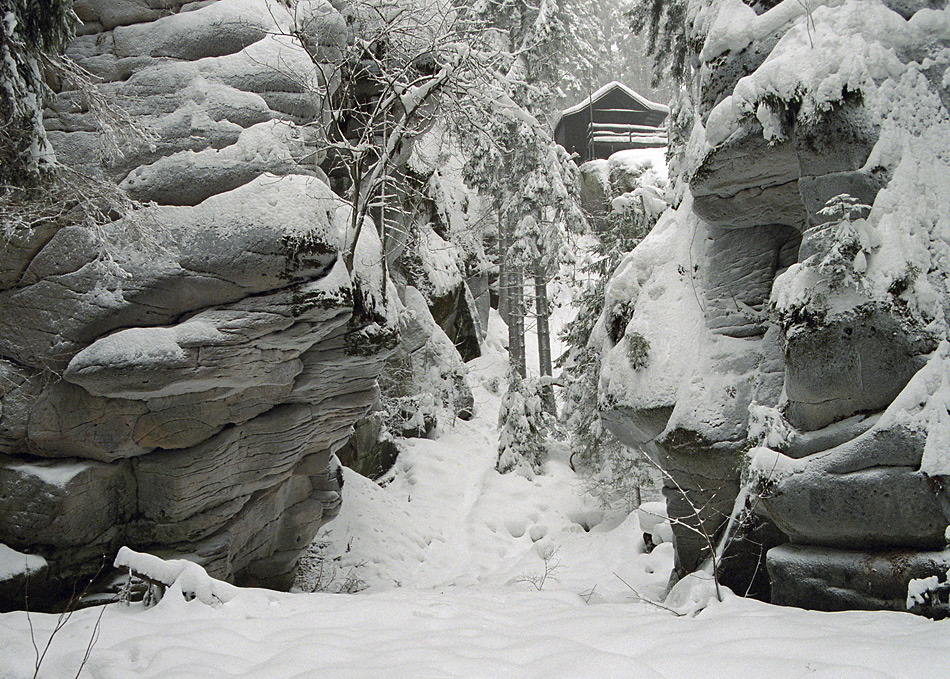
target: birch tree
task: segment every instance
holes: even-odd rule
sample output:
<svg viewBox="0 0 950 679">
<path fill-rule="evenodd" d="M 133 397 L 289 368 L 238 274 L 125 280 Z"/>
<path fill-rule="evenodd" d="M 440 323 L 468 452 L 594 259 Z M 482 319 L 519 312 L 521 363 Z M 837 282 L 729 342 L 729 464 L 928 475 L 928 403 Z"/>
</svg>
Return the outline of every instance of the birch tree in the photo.
<svg viewBox="0 0 950 679">
<path fill-rule="evenodd" d="M 375 212 L 384 249 L 387 237 L 385 211 L 392 204 L 391 188 L 400 184 L 399 170 L 409 157 L 414 143 L 441 115 L 442 109 L 466 94 L 469 88 L 468 79 L 477 69 L 465 44 L 458 39 L 457 13 L 448 0 L 350 0 L 341 4 L 339 13 L 326 3 L 309 0 L 290 0 L 293 19 L 290 34 L 306 49 L 319 75 L 315 96 L 322 106 L 317 122 L 328 157 L 323 166 L 332 174 L 342 174 L 346 180 L 342 192 L 353 206 L 351 221 L 352 242 L 356 242 L 368 216 Z M 352 271 L 354 254 L 351 249 L 344 256 L 348 268 Z"/>
</svg>

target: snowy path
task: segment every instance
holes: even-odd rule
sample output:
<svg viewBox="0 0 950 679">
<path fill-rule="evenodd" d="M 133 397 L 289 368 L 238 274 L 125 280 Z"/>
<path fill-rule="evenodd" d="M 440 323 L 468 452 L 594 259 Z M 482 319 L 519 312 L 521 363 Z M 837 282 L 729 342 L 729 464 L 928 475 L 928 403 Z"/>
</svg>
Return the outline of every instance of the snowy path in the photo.
<svg viewBox="0 0 950 679">
<path fill-rule="evenodd" d="M 529 480 L 515 474 L 499 475 L 493 467 L 497 458 L 497 415 L 507 367 L 507 355 L 501 341 L 506 329 L 493 312 L 483 356 L 467 364 L 476 402 L 476 416 L 470 421 L 457 421 L 436 440 L 410 439 L 381 488 L 351 472 L 346 473 L 345 500 L 340 516 L 325 527 L 318 538 L 326 542 L 320 553 L 332 559 L 339 578 L 354 576 L 374 590 L 402 587 L 425 588 L 448 585 L 509 585 L 531 589 L 530 579 L 541 575 L 555 564 L 554 578 L 544 588 L 563 588 L 576 594 L 593 591 L 595 598 L 624 599 L 632 594 L 617 574 L 645 596 L 658 597 L 664 591 L 673 562 L 669 545 L 650 555 L 641 555 L 642 541 L 635 517 L 606 512 L 584 491 L 583 484 L 568 467 L 566 453 L 548 462 L 545 474 Z M 320 588 L 335 591 L 338 583 Z"/>
<path fill-rule="evenodd" d="M 557 563 L 556 579 L 546 587 L 564 587 L 576 593 L 595 590 L 597 596 L 626 596 L 631 593 L 613 573 L 617 573 L 647 596 L 658 596 L 666 585 L 672 559 L 668 548 L 635 561 L 642 544 L 635 518 L 604 512 L 592 498 L 584 496 L 582 484 L 562 458 L 549 461 L 546 474 L 530 481 L 516 474 L 500 475 L 493 469 L 497 454 L 496 420 L 507 357 L 499 342 L 489 342 L 483 357 L 470 363 L 470 379 L 476 399 L 476 417 L 470 421 L 457 421 L 436 440 L 410 439 L 382 489 L 349 471 L 346 476 L 345 500 L 341 514 L 320 533 L 326 547 L 321 552 L 333 559 L 340 578 L 353 573 L 375 591 L 397 586 L 424 588 L 454 584 L 519 585 L 531 588 L 524 580 L 545 573 L 544 555 L 549 555 L 549 565 Z M 500 337 L 500 328 L 493 327 L 491 337 Z"/>
</svg>

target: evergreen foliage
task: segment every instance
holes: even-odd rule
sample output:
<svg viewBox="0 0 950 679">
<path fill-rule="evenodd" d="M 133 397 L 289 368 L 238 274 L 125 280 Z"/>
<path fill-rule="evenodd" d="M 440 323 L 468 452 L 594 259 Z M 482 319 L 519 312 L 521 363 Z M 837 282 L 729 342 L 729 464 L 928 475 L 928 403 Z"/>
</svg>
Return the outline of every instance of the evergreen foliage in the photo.
<svg viewBox="0 0 950 679">
<path fill-rule="evenodd" d="M 391 357 L 385 364 L 378 380 L 379 391 L 379 412 L 385 429 L 391 434 L 403 437 L 424 437 L 438 426 L 440 417 L 454 417 L 461 413 L 466 419 L 472 416 L 473 405 L 470 392 L 465 384 L 466 372 L 464 364 L 453 365 L 446 355 L 444 346 L 440 346 L 435 337 L 429 337 L 424 345 L 412 355 Z"/>
<path fill-rule="evenodd" d="M 563 41 L 566 37 L 565 4 L 562 0 L 541 0 L 537 4 L 523 0 L 484 0 L 463 12 L 469 40 L 479 48 L 496 51 L 496 77 L 489 84 L 494 91 L 478 98 L 477 111 L 467 107 L 461 126 L 470 158 L 465 170 L 466 182 L 494 198 L 503 223 L 512 227 L 527 215 L 533 215 L 538 223 L 551 223 L 547 210 L 552 207 L 563 224 L 577 226 L 583 218 L 576 208 L 574 168 L 562 149 L 554 143 L 551 129 L 545 116 L 551 114 L 557 93 L 556 87 L 564 72 L 562 65 Z M 536 249 L 555 253 L 550 244 Z M 535 260 L 534 253 L 526 252 L 526 260 Z"/>
<path fill-rule="evenodd" d="M 563 94 L 565 104 L 572 104 L 590 95 L 605 83 L 616 80 L 624 83 L 651 99 L 662 101 L 668 97 L 667 83 L 653 83 L 645 45 L 640 36 L 630 30 L 627 15 L 630 3 L 626 0 L 564 0 L 568 18 L 565 27 L 570 47 L 562 56 L 562 74 L 559 87 Z"/>
<path fill-rule="evenodd" d="M 685 152 L 696 118 L 695 86 L 697 82 L 694 76 L 699 66 L 699 56 L 704 43 L 712 0 L 632 0 L 627 16 L 632 30 L 637 35 L 646 35 L 646 52 L 653 60 L 653 83 L 667 82 L 673 85 L 669 126 L 668 168 L 673 187 L 670 195 L 672 204 L 678 205 L 686 188 L 683 174 L 686 170 Z"/>
<path fill-rule="evenodd" d="M 576 317 L 563 328 L 560 337 L 569 349 L 557 359 L 557 365 L 562 368 L 562 378 L 567 383 L 562 393 L 564 401 L 562 419 L 569 434 L 573 460 L 595 468 L 605 464 L 606 460 L 622 453 L 622 447 L 603 427 L 599 419 L 597 394 L 601 360 L 599 349 L 588 346 L 591 333 L 603 311 L 607 282 L 623 256 L 634 248 L 646 233 L 634 220 L 616 220 L 614 228 L 598 235 L 588 260 L 579 267 L 576 283 L 580 286 L 575 296 Z"/>
<path fill-rule="evenodd" d="M 515 370 L 510 370 L 508 389 L 503 397 L 499 413 L 499 456 L 495 467 L 499 473 L 515 472 L 530 478 L 542 472 L 547 453 L 545 442 L 554 425 L 554 419 L 544 411 L 542 394 L 539 381 L 522 379 Z"/>
<path fill-rule="evenodd" d="M 530 110 L 549 110 L 541 105 L 553 94 L 553 86 L 561 76 L 560 54 L 566 38 L 565 0 L 482 0 L 474 3 L 458 2 L 458 10 L 468 39 L 507 55 L 501 62 L 507 65 L 507 80 L 513 86 L 511 93 L 517 103 Z"/>
<path fill-rule="evenodd" d="M 599 348 L 589 346 L 591 333 L 603 313 L 607 283 L 623 257 L 635 247 L 655 224 L 660 215 L 647 209 L 643 202 L 634 200 L 627 203 L 627 210 L 610 213 L 607 229 L 592 235 L 596 238 L 585 262 L 578 268 L 574 283 L 579 290 L 574 299 L 578 314 L 562 329 L 561 338 L 568 348 L 557 362 L 562 371 L 564 405 L 561 417 L 569 436 L 572 459 L 577 466 L 594 470 L 593 484 L 602 495 L 632 497 L 646 478 L 644 460 L 630 451 L 605 430 L 600 420 L 598 408 L 598 384 L 601 364 Z M 639 335 L 639 340 L 631 339 L 630 351 L 637 367 L 642 367 L 648 359 L 649 344 Z M 638 185 L 624 195 L 631 196 L 653 188 L 640 184 L 654 174 L 642 172 L 637 176 L 626 175 L 626 179 L 635 181 Z"/>
<path fill-rule="evenodd" d="M 668 79 L 673 82 L 682 84 L 688 80 L 691 74 L 694 60 L 702 47 L 702 43 L 693 33 L 691 25 L 692 14 L 690 4 L 698 0 L 634 0 L 627 13 L 632 31 L 638 35 L 646 33 L 647 41 L 647 54 L 653 58 L 653 85 Z"/>
<path fill-rule="evenodd" d="M 556 411 L 551 384 L 540 387 L 540 408 L 521 408 L 523 386 L 521 380 L 526 376 L 524 291 L 526 274 L 534 278 L 540 373 L 547 378 L 552 372 L 548 319 L 547 282 L 567 255 L 565 231 L 580 228 L 585 221 L 577 202 L 576 168 L 562 148 L 554 142 L 549 116 L 555 109 L 559 83 L 565 73 L 564 42 L 569 36 L 570 21 L 565 0 L 541 0 L 536 3 L 519 0 L 485 0 L 463 11 L 473 44 L 496 54 L 496 78 L 490 80 L 488 105 L 480 111 L 471 111 L 461 126 L 468 131 L 466 149 L 470 158 L 464 169 L 465 181 L 492 199 L 499 218 L 499 308 L 509 329 L 509 349 L 512 372 L 518 375 L 509 388 L 509 406 L 531 422 L 507 431 L 510 439 L 500 444 L 499 470 L 515 469 L 512 456 L 531 460 L 527 469 L 537 469 L 544 449 L 532 443 L 531 434 L 546 427 L 538 418 L 548 417 Z M 511 411 L 502 406 L 502 420 Z M 517 448 L 526 450 L 523 455 L 510 452 Z"/>
<path fill-rule="evenodd" d="M 7 0 L 0 22 L 0 123 L 0 186 L 34 186 L 53 169 L 55 158 L 46 136 L 42 115 L 43 103 L 48 91 L 44 78 L 44 59 L 49 55 L 62 53 L 78 21 L 72 9 L 72 0 Z"/>
</svg>

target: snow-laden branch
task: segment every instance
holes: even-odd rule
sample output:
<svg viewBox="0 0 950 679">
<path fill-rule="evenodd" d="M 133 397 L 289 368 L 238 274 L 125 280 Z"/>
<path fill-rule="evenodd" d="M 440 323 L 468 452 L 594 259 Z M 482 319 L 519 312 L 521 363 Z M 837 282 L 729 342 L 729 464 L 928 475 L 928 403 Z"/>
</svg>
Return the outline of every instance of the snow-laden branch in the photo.
<svg viewBox="0 0 950 679">
<path fill-rule="evenodd" d="M 236 596 L 239 590 L 235 586 L 213 578 L 198 564 L 185 560 L 164 560 L 154 555 L 136 552 L 123 546 L 119 551 L 114 562 L 114 568 L 128 568 L 134 575 L 151 583 L 165 587 L 178 586 L 186 598 L 196 598 L 204 604 L 211 605 L 228 602 Z"/>
</svg>

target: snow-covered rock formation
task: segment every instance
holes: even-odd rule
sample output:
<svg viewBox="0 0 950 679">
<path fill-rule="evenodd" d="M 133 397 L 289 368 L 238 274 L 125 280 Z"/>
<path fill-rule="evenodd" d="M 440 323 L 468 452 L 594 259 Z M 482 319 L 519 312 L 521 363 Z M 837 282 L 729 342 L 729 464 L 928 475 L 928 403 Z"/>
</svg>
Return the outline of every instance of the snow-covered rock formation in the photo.
<svg viewBox="0 0 950 679">
<path fill-rule="evenodd" d="M 704 39 L 696 85 L 695 123 L 681 167 L 689 189 L 677 210 L 669 212 L 621 266 L 610 285 L 599 336 L 605 347 L 600 399 L 611 427 L 625 441 L 650 448 L 670 474 L 666 491 L 670 515 L 684 522 L 674 526 L 680 568 L 690 570 L 700 561 L 706 539 L 691 530 L 700 515 L 713 533 L 731 511 L 749 445 L 765 446 L 778 454 L 771 469 L 760 460 L 751 473 L 760 497 L 757 511 L 770 519 L 794 544 L 772 550 L 767 557 L 773 601 L 818 608 L 903 607 L 908 579 L 948 570 L 945 529 L 950 518 L 945 391 L 948 335 L 950 211 L 950 12 L 943 1 L 830 0 L 826 2 L 691 2 L 693 24 Z M 866 576 L 883 563 L 890 574 Z"/>
<path fill-rule="evenodd" d="M 351 208 L 331 191 L 318 167 L 321 147 L 305 124 L 320 115 L 321 99 L 334 84 L 323 82 L 304 49 L 281 35 L 290 19 L 284 4 L 267 0 L 225 0 L 184 3 L 171 0 L 76 0 L 75 9 L 84 23 L 68 54 L 102 80 L 97 93 L 145 133 L 110 150 L 95 124 L 95 105 L 64 82 L 44 117 L 59 159 L 74 171 L 113 181 L 134 198 L 155 204 L 96 230 L 64 218 L 12 238 L 0 255 L 0 544 L 45 557 L 48 586 L 31 583 L 31 601 L 92 571 L 120 545 L 191 555 L 215 578 L 288 587 L 300 552 L 340 505 L 340 485 L 334 455 L 376 399 L 376 376 L 396 340 L 395 314 L 382 299 L 381 244 L 373 227 L 363 228 L 357 244 L 348 230 Z M 310 2 L 309 10 L 330 28 L 343 21 L 328 2 Z M 355 247 L 352 272 L 339 255 Z M 4 605 L 22 604 L 22 594 L 10 596 Z"/>
</svg>

